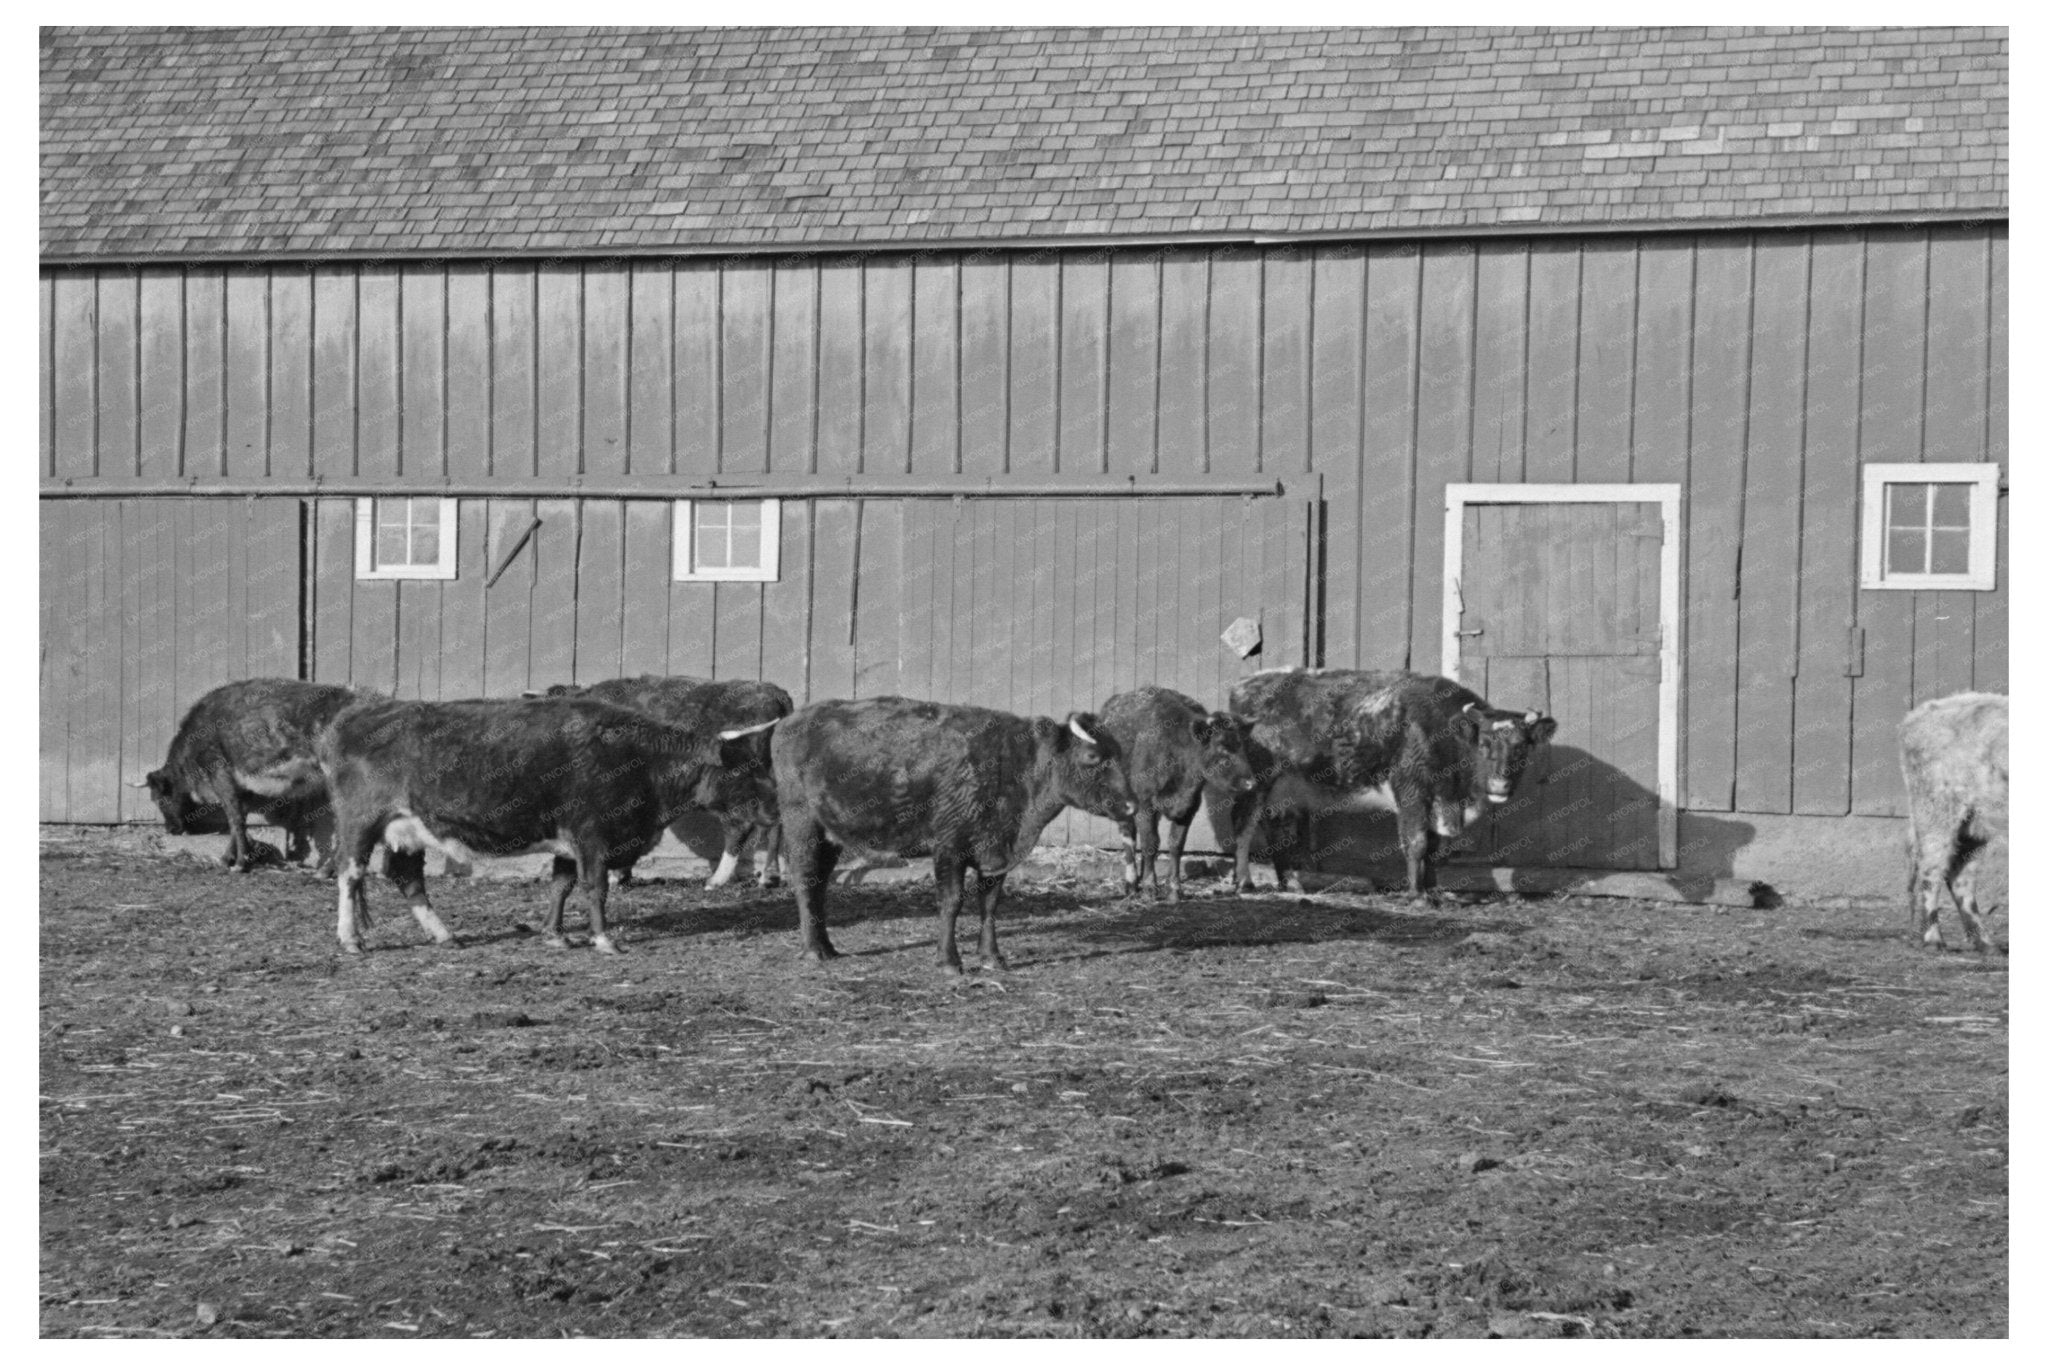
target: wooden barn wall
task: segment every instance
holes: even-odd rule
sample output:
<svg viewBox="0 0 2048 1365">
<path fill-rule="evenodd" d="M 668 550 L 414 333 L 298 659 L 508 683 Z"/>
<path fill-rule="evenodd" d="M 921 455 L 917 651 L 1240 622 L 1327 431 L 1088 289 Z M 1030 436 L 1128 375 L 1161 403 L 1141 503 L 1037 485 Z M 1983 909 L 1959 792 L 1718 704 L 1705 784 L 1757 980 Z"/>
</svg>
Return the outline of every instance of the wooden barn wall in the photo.
<svg viewBox="0 0 2048 1365">
<path fill-rule="evenodd" d="M 1900 807 L 1893 727 L 1914 701 L 1965 688 L 2006 688 L 2007 531 L 2002 500 L 1997 592 L 1859 592 L 1855 585 L 1859 465 L 1872 461 L 2005 461 L 2007 234 L 1995 225 L 1277 247 L 639 260 L 46 270 L 41 283 L 42 475 L 80 481 L 361 477 L 433 484 L 444 479 L 797 475 L 1322 475 L 1325 494 L 1315 655 L 1332 666 L 1437 668 L 1442 486 L 1448 481 L 1680 482 L 1687 516 L 1682 804 L 1703 811 L 1894 813 Z M 630 619 L 670 612 L 668 659 L 692 659 L 740 639 L 779 669 L 808 647 L 813 678 L 836 669 L 818 602 L 794 589 L 724 589 L 678 606 L 635 569 L 660 513 L 632 504 L 583 512 L 590 546 L 618 540 Z M 785 544 L 837 596 L 855 519 L 908 517 L 908 506 L 817 503 Z M 475 682 L 567 666 L 550 653 L 462 655 L 467 619 L 443 612 L 444 652 L 417 665 Z M 629 670 L 654 658 L 645 636 L 627 630 L 611 648 Z M 350 651 L 385 626 L 351 617 Z M 344 646 L 316 620 L 319 658 Z M 464 518 L 525 515 L 478 504 Z"/>
</svg>

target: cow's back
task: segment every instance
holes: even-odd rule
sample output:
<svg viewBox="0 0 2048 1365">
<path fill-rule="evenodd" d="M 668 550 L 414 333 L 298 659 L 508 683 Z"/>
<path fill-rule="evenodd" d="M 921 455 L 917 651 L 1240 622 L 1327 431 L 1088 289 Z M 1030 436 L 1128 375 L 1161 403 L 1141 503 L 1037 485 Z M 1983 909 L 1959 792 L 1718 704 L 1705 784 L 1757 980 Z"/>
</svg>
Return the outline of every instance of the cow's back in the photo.
<svg viewBox="0 0 2048 1365">
<path fill-rule="evenodd" d="M 666 804 L 660 780 L 663 764 L 687 759 L 687 737 L 648 717 L 604 701 L 561 697 L 542 707 L 516 701 L 373 702 L 350 707 L 337 718 L 322 740 L 322 761 L 338 803 L 359 819 L 402 811 L 424 822 L 439 837 L 452 838 L 482 853 L 514 852 L 545 841 L 564 823 L 588 823 L 616 829 L 658 827 Z"/>
<path fill-rule="evenodd" d="M 1099 714 L 1101 723 L 1122 752 L 1133 791 L 1144 797 L 1197 789 L 1201 785 L 1203 749 L 1192 727 L 1209 714 L 1202 705 L 1186 695 L 1165 687 L 1145 686 L 1110 697 Z"/>
<path fill-rule="evenodd" d="M 166 766 L 190 780 L 221 764 L 240 774 L 286 771 L 317 762 L 317 738 L 333 719 L 348 707 L 368 698 L 346 687 L 284 679 L 249 679 L 223 685 L 206 693 L 188 710 L 172 742 Z"/>
<path fill-rule="evenodd" d="M 744 679 L 711 680 L 682 676 L 647 675 L 595 683 L 576 695 L 626 706 L 697 734 L 707 734 L 764 723 L 788 716 L 795 708 L 789 692 L 774 683 Z"/>
<path fill-rule="evenodd" d="M 843 844 L 916 856 L 935 847 L 962 846 L 1014 831 L 1021 820 L 1036 751 L 1031 721 L 1004 712 L 891 697 L 819 702 L 799 709 L 777 727 L 772 751 L 777 787 L 786 820 L 794 804 Z"/>
<path fill-rule="evenodd" d="M 1941 795 L 1977 810 L 1986 821 L 2004 825 L 2009 785 L 2009 698 L 2000 694 L 1964 693 L 1925 702 L 1910 712 L 1900 726 L 1901 759 L 1910 797 L 1918 804 Z"/>
</svg>

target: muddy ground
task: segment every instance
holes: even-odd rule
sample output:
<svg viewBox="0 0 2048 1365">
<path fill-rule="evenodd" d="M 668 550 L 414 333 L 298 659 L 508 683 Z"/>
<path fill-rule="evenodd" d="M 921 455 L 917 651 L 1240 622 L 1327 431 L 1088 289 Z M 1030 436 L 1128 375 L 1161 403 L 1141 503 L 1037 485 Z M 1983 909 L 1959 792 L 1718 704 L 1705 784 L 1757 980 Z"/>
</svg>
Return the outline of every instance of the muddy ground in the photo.
<svg viewBox="0 0 2048 1365">
<path fill-rule="evenodd" d="M 46 1336 L 502 1336 L 773 1335 L 2002 1336 L 2008 1329 L 2006 959 L 1913 951 L 1891 906 L 1739 910 L 1588 898 L 1432 904 L 1403 897 L 1199 894 L 1181 907 L 1121 902 L 1101 875 L 1075 874 L 1014 888 L 1001 924 L 1013 973 L 956 984 L 934 971 L 930 882 L 834 891 L 839 961 L 821 969 L 798 957 L 790 894 L 659 881 L 616 895 L 628 957 L 548 950 L 521 928 L 542 900 L 538 886 L 467 879 L 432 888 L 461 951 L 432 949 L 380 881 L 368 954 L 338 954 L 330 885 L 296 869 L 248 875 L 74 837 L 45 839 L 41 868 L 41 1329 Z"/>
</svg>

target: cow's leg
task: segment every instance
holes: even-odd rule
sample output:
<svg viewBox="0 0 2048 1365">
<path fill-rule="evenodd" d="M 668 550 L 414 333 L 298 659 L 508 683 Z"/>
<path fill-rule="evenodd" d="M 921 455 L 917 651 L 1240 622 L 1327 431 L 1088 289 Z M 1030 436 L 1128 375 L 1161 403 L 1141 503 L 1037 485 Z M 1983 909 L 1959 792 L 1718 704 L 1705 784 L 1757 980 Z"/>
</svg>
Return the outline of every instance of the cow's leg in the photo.
<svg viewBox="0 0 2048 1365">
<path fill-rule="evenodd" d="M 1234 845 L 1234 889 L 1241 894 L 1252 889 L 1251 868 L 1251 848 L 1261 817 L 1261 798 L 1256 792 L 1236 795 L 1230 805 L 1231 834 Z"/>
<path fill-rule="evenodd" d="M 1168 902 L 1178 904 L 1181 900 L 1182 873 L 1181 867 L 1184 845 L 1194 813 L 1190 812 L 1186 819 L 1168 816 L 1168 839 L 1166 852 L 1168 871 Z M 1154 878 L 1155 890 L 1157 885 L 1157 876 L 1155 871 Z"/>
<path fill-rule="evenodd" d="M 1981 954 L 1989 952 L 1991 945 L 1986 935 L 1976 892 L 1976 883 L 1985 848 L 1984 844 L 1971 840 L 1966 833 L 1958 841 L 1958 854 L 1947 879 L 1948 889 L 1956 907 L 1969 947 Z"/>
<path fill-rule="evenodd" d="M 956 856 L 941 854 L 934 857 L 934 872 L 937 889 L 939 920 L 937 960 L 941 969 L 955 975 L 965 974 L 957 949 L 955 931 L 957 917 L 964 894 L 966 863 Z"/>
<path fill-rule="evenodd" d="M 372 823 L 353 830 L 338 821 L 336 852 L 337 864 L 337 939 L 343 951 L 352 955 L 361 953 L 360 937 L 368 931 L 371 920 L 364 883 L 370 855 L 381 837 L 381 826 Z"/>
<path fill-rule="evenodd" d="M 1116 833 L 1122 835 L 1124 859 L 1124 894 L 1131 897 L 1139 893 L 1139 886 L 1145 882 L 1145 874 L 1139 865 L 1139 821 L 1145 820 L 1145 808 L 1140 805 L 1137 814 L 1121 814 L 1116 819 Z"/>
<path fill-rule="evenodd" d="M 757 827 L 759 834 L 757 841 L 761 857 L 757 875 L 757 884 L 764 889 L 771 889 L 780 885 L 782 880 L 780 865 L 782 861 L 782 833 L 780 821 Z"/>
<path fill-rule="evenodd" d="M 751 830 L 751 826 L 731 816 L 721 816 L 722 852 L 716 870 L 706 883 L 707 887 L 722 887 L 731 882 L 738 868 L 742 849 Z"/>
<path fill-rule="evenodd" d="M 1434 885 L 1434 872 L 1432 864 L 1435 836 L 1429 824 L 1428 802 L 1401 800 L 1397 807 L 1397 833 L 1406 863 L 1407 888 L 1411 894 L 1421 894 Z"/>
<path fill-rule="evenodd" d="M 386 875 L 397 887 L 419 926 L 440 946 L 455 947 L 460 946 L 431 907 L 426 888 L 424 849 L 404 852 L 388 851 L 386 857 Z"/>
<path fill-rule="evenodd" d="M 998 949 L 995 926 L 996 912 L 1002 896 L 1005 882 L 1005 875 L 992 876 L 977 872 L 981 920 L 979 945 L 980 965 L 983 970 L 1008 971 L 1009 965 Z"/>
<path fill-rule="evenodd" d="M 1938 949 L 1942 947 L 1937 917 L 1938 907 L 1934 885 L 1938 864 L 1925 844 L 1919 831 L 1916 827 L 1910 833 L 1908 845 L 1909 875 L 1907 893 L 1908 931 L 1909 942 Z"/>
<path fill-rule="evenodd" d="M 562 933 L 562 922 L 565 905 L 577 882 L 578 868 L 574 858 L 558 854 L 552 859 L 550 898 L 549 905 L 542 927 L 544 945 L 553 948 L 567 948 L 568 944 Z"/>
<path fill-rule="evenodd" d="M 239 794 L 230 783 L 222 803 L 229 829 L 229 844 L 223 862 L 236 872 L 247 872 L 253 864 L 246 825 L 247 814 Z"/>
<path fill-rule="evenodd" d="M 1156 894 L 1158 887 L 1157 860 L 1159 848 L 1159 812 L 1153 806 L 1140 804 L 1136 813 L 1137 857 L 1137 882 L 1131 889 L 1135 893 L 1149 882 Z"/>
<path fill-rule="evenodd" d="M 1300 887 L 1298 864 L 1306 861 L 1309 830 L 1309 814 L 1305 811 L 1286 812 L 1279 820 L 1268 816 L 1266 823 L 1269 858 L 1274 869 L 1277 889 L 1287 890 L 1291 875 L 1296 889 Z"/>
<path fill-rule="evenodd" d="M 608 930 L 605 917 L 609 881 L 603 847 L 580 842 L 577 846 L 576 863 L 579 883 L 586 899 L 587 913 L 592 935 L 592 946 L 597 952 L 618 956 L 623 952 Z"/>
<path fill-rule="evenodd" d="M 793 824 L 786 824 L 784 835 L 795 881 L 800 934 L 805 952 L 815 961 L 822 962 L 840 955 L 829 941 L 826 924 L 826 890 L 840 851 L 815 823 L 800 818 Z"/>
</svg>

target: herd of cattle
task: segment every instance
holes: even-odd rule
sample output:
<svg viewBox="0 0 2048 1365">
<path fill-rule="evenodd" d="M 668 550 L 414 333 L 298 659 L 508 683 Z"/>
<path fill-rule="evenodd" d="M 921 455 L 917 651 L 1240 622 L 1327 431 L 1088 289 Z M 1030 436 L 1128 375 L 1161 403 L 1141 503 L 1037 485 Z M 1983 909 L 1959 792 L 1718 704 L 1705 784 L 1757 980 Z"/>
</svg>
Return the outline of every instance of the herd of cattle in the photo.
<svg viewBox="0 0 2048 1365">
<path fill-rule="evenodd" d="M 976 871 L 983 965 L 1002 967 L 993 925 L 1006 874 L 1026 856 L 1047 824 L 1069 805 L 1117 821 L 1125 837 L 1125 883 L 1133 895 L 1154 882 L 1160 815 L 1169 823 L 1166 896 L 1179 900 L 1185 833 L 1204 800 L 1234 848 L 1236 887 L 1249 889 L 1253 844 L 1260 831 L 1283 886 L 1304 852 L 1308 817 L 1316 809 L 1375 806 L 1394 810 L 1412 892 L 1429 889 L 1442 842 L 1513 791 L 1530 753 L 1557 728 L 1541 714 L 1501 711 L 1451 680 L 1396 671 L 1278 670 L 1243 679 L 1221 713 L 1165 688 L 1142 687 L 1061 720 L 892 697 L 822 701 L 800 708 L 774 683 L 651 677 L 556 687 L 516 699 L 416 703 L 319 683 L 259 678 L 218 687 L 193 705 L 148 786 L 170 832 L 183 833 L 211 807 L 226 816 L 231 867 L 254 863 L 246 817 L 259 812 L 287 830 L 287 857 L 306 857 L 313 826 L 331 812 L 340 945 L 356 953 L 369 917 L 364 883 L 373 851 L 383 845 L 385 874 L 435 941 L 453 942 L 426 896 L 425 850 L 463 860 L 544 851 L 555 855 L 545 940 L 562 946 L 561 915 L 571 890 L 582 887 L 595 948 L 618 951 L 605 919 L 608 869 L 625 876 L 681 815 L 704 810 L 719 819 L 725 846 L 712 885 L 729 881 L 750 843 L 762 852 L 761 884 L 775 885 L 778 851 L 792 872 L 805 950 L 820 960 L 835 955 L 826 928 L 825 888 L 842 852 L 932 858 L 938 888 L 941 965 L 961 970 L 953 930 L 970 867 Z"/>
<path fill-rule="evenodd" d="M 1234 886 L 1249 890 L 1253 842 L 1260 837 L 1283 887 L 1306 856 L 1309 818 L 1320 809 L 1392 809 L 1411 893 L 1430 889 L 1443 842 L 1513 794 L 1533 750 L 1557 731 L 1551 717 L 1495 708 L 1453 680 L 1404 672 L 1282 668 L 1241 679 L 1220 713 L 1166 688 L 1142 687 L 1060 720 L 895 697 L 820 701 L 800 708 L 774 683 L 653 676 L 550 689 L 518 698 L 419 703 L 318 683 L 263 678 L 227 684 L 203 696 L 182 721 L 164 765 L 145 780 L 171 834 L 183 833 L 212 808 L 226 816 L 229 865 L 244 871 L 255 861 L 245 819 L 254 811 L 287 829 L 287 857 L 305 858 L 315 824 L 332 816 L 340 946 L 355 954 L 369 920 L 365 883 L 372 853 L 383 846 L 385 874 L 434 941 L 454 943 L 426 896 L 426 849 L 463 861 L 544 851 L 554 854 L 544 941 L 563 947 L 562 909 L 580 885 L 595 949 L 619 951 L 605 918 L 609 870 L 625 879 L 668 827 L 693 810 L 714 814 L 724 835 L 714 886 L 731 880 L 750 844 L 761 853 L 760 884 L 775 886 L 778 856 L 792 871 L 804 950 L 820 961 L 837 955 L 827 934 L 826 887 L 842 852 L 932 858 L 938 893 L 940 966 L 962 971 L 953 931 L 971 867 L 977 872 L 981 965 L 1002 968 L 994 921 L 1007 873 L 1026 857 L 1048 822 L 1069 806 L 1117 821 L 1125 840 L 1125 884 L 1132 895 L 1157 882 L 1158 817 L 1169 822 L 1167 899 L 1178 901 L 1186 831 L 1203 802 L 1234 853 Z M 1977 855 L 2004 822 L 2004 699 L 1970 695 L 1916 709 L 1901 735 L 1914 814 L 1913 928 L 1937 945 L 1935 884 L 1948 887 L 1973 946 L 1984 946 L 1973 883 Z M 1986 764 L 1996 751 L 1996 802 L 1989 796 Z"/>
</svg>

